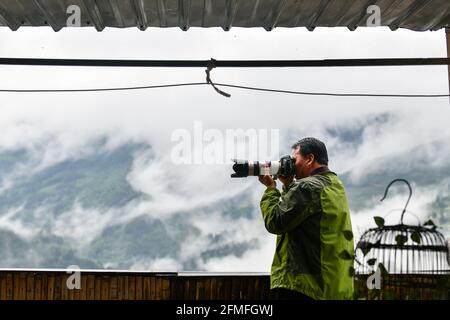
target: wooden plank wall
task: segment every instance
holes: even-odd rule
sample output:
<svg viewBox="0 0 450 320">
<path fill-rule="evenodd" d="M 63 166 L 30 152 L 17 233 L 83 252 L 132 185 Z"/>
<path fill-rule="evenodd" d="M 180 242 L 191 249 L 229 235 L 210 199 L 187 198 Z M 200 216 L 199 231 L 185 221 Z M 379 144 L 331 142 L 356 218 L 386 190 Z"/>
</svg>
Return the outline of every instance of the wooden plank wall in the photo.
<svg viewBox="0 0 450 320">
<path fill-rule="evenodd" d="M 367 275 L 358 275 L 355 279 L 355 287 L 356 299 L 366 299 L 371 300 L 375 299 L 388 300 L 450 300 L 450 274 L 436 274 L 432 275 L 428 274 L 419 275 L 409 274 L 391 274 L 387 275 L 384 275 L 381 280 L 381 290 L 369 290 L 367 286 Z"/>
<path fill-rule="evenodd" d="M 174 300 L 204 300 L 217 299 L 230 300 L 234 299 L 247 300 L 267 299 L 269 294 L 269 276 L 249 276 L 245 275 L 239 276 L 203 276 L 183 276 L 146 273 L 81 272 L 81 289 L 69 290 L 66 284 L 69 274 L 62 271 L 0 271 L 0 300 Z"/>
<path fill-rule="evenodd" d="M 63 271 L 0 271 L 0 300 L 265 300 L 269 298 L 269 276 L 259 275 L 192 275 L 186 276 L 175 274 L 140 273 L 128 272 L 81 272 L 81 289 L 69 290 L 66 284 L 67 280 L 70 275 Z M 450 299 L 450 275 L 389 275 L 383 277 L 381 293 L 366 288 L 367 275 L 360 275 L 355 278 L 355 285 L 356 299 Z"/>
</svg>

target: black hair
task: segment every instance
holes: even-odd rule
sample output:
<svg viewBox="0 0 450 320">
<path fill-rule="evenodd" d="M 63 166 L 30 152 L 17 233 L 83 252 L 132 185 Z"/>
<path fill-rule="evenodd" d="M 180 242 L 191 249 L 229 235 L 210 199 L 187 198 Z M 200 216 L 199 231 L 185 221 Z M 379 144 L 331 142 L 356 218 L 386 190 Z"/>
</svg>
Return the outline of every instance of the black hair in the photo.
<svg viewBox="0 0 450 320">
<path fill-rule="evenodd" d="M 307 137 L 300 140 L 293 145 L 292 144 L 292 149 L 300 148 L 300 153 L 302 156 L 306 156 L 309 154 L 313 154 L 315 159 L 319 164 L 324 165 L 328 165 L 328 157 L 327 150 L 325 144 L 321 141 L 315 138 L 311 137 Z"/>
</svg>

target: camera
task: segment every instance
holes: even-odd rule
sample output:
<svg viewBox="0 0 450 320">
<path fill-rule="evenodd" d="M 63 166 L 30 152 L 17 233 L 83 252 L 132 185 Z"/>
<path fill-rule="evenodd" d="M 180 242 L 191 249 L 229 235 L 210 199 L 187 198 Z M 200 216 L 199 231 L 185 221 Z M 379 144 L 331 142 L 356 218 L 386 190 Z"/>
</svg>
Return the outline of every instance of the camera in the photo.
<svg viewBox="0 0 450 320">
<path fill-rule="evenodd" d="M 233 178 L 241 178 L 251 176 L 256 176 L 271 175 L 275 178 L 279 175 L 286 177 L 295 176 L 294 158 L 289 155 L 285 156 L 281 157 L 279 161 L 264 161 L 260 162 L 258 161 L 238 160 L 234 159 L 232 160 L 234 163 L 232 168 L 236 172 L 230 175 Z"/>
</svg>

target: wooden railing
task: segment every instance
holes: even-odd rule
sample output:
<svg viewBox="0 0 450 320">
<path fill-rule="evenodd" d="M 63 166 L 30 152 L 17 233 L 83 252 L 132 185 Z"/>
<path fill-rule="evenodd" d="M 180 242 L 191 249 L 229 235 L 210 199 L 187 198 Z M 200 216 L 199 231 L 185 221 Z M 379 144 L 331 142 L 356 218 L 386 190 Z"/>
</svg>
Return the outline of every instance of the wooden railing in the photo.
<svg viewBox="0 0 450 320">
<path fill-rule="evenodd" d="M 0 300 L 265 300 L 269 298 L 269 274 L 239 273 L 163 273 L 99 270 L 80 270 L 80 289 L 70 289 L 67 285 L 69 277 L 73 277 L 73 273 L 69 273 L 65 270 L 47 269 L 0 269 Z M 450 275 L 440 275 L 388 275 L 383 277 L 381 290 L 368 290 L 366 283 L 367 276 L 359 275 L 355 277 L 355 299 L 450 299 Z"/>
<path fill-rule="evenodd" d="M 68 273 L 64 270 L 30 270 L 0 270 L 0 300 L 174 300 L 208 300 L 212 299 L 231 300 L 254 300 L 267 299 L 269 294 L 269 275 L 245 273 L 240 274 L 184 273 L 154 273 L 144 272 L 80 270 L 80 289 L 68 289 L 67 282 L 72 273 Z"/>
<path fill-rule="evenodd" d="M 450 273 L 442 273 L 438 274 L 393 274 L 383 275 L 381 281 L 381 290 L 369 290 L 367 284 L 368 275 L 357 275 L 355 279 L 355 291 L 357 299 L 361 299 L 400 300 L 450 300 Z"/>
</svg>

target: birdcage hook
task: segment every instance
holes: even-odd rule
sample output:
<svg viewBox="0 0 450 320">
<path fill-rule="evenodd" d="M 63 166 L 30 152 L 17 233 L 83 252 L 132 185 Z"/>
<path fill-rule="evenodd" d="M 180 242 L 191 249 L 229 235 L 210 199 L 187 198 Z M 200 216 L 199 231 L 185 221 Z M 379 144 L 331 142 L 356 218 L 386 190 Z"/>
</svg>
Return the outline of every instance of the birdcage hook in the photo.
<svg viewBox="0 0 450 320">
<path fill-rule="evenodd" d="M 412 195 L 412 189 L 409 182 L 407 180 L 403 179 L 395 179 L 391 181 L 386 188 L 383 196 L 381 200 L 380 198 L 380 201 L 383 201 L 386 197 L 389 189 L 392 184 L 398 181 L 400 181 L 406 183 L 409 189 L 409 196 L 407 201 L 402 211 L 401 218 L 401 222 L 399 223 L 403 224 L 403 218 Z"/>
</svg>

